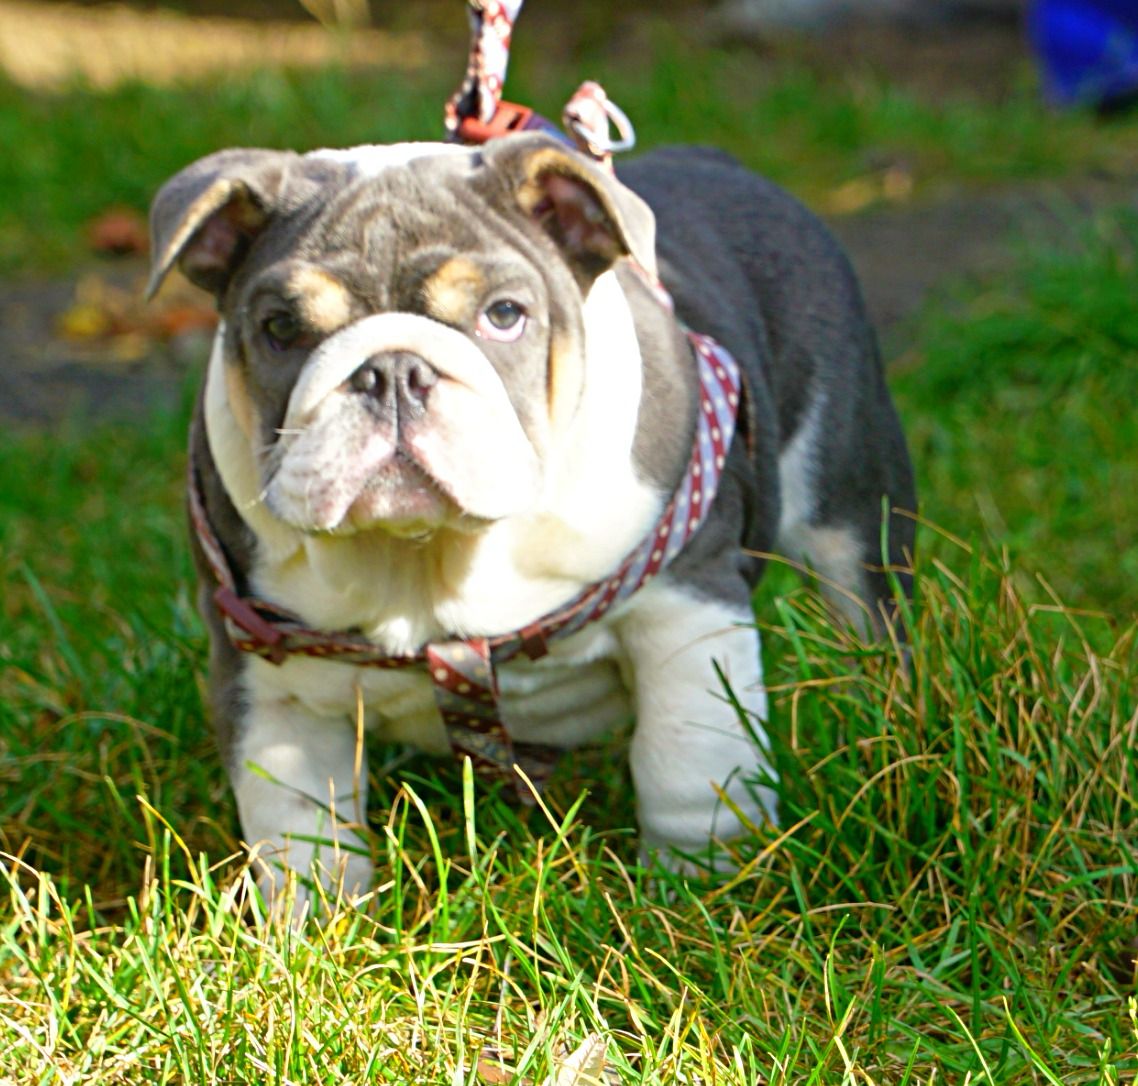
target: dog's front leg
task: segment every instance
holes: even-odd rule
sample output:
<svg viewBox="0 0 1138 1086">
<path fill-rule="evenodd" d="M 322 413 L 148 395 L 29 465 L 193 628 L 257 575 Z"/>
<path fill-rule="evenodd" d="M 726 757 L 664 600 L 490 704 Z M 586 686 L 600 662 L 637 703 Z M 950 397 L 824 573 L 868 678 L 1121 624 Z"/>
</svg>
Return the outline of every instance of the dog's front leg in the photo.
<svg viewBox="0 0 1138 1086">
<path fill-rule="evenodd" d="M 720 789 L 748 822 L 760 823 L 776 816 L 777 797 L 772 789 L 754 784 L 761 771 L 771 782 L 775 776 L 764 751 L 767 701 L 762 682 L 759 636 L 749 607 L 710 599 L 661 578 L 643 590 L 632 611 L 620 621 L 619 633 L 634 673 L 637 721 L 630 748 L 631 771 L 636 793 L 643 850 L 678 870 L 687 865 L 670 850 L 707 854 L 709 840 L 727 841 L 743 829 L 739 816 L 719 796 Z M 726 694 L 717 665 L 744 710 L 743 718 Z"/>
<path fill-rule="evenodd" d="M 333 894 L 341 892 L 346 900 L 371 888 L 373 870 L 366 845 L 357 830 L 365 816 L 367 780 L 362 739 L 348 717 L 323 717 L 310 712 L 292 698 L 262 691 L 248 690 L 248 709 L 235 747 L 232 777 L 244 837 L 257 859 L 259 884 L 265 897 L 276 910 L 286 906 L 282 894 L 291 870 L 298 876 L 293 914 L 299 917 L 313 896 L 308 880 L 316 880 Z"/>
</svg>

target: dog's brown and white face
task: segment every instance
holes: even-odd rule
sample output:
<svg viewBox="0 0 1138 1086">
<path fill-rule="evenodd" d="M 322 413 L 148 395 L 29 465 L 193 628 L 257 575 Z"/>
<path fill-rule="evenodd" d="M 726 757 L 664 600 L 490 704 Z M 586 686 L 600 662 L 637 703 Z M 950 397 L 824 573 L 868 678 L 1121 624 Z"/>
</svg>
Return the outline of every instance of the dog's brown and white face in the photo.
<svg viewBox="0 0 1138 1086">
<path fill-rule="evenodd" d="M 374 171 L 328 157 L 261 151 L 225 151 L 193 166 L 168 185 L 155 202 L 156 283 L 176 261 L 193 281 L 217 293 L 224 322 L 225 389 L 230 410 L 254 455 L 263 507 L 282 524 L 305 533 L 351 534 L 377 527 L 397 537 L 427 538 L 443 527 L 465 532 L 538 507 L 546 481 L 545 465 L 583 397 L 582 291 L 620 256 L 634 252 L 651 263 L 653 217 L 631 192 L 545 139 L 515 141 L 483 152 L 430 145 L 417 150 L 382 149 L 406 161 Z"/>
</svg>

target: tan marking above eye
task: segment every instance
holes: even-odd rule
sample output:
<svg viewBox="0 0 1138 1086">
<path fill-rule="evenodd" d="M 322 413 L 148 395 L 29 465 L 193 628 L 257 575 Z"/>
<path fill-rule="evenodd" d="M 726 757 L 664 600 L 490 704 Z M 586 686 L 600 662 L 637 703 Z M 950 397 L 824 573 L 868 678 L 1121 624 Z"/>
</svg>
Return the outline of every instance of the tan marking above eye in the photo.
<svg viewBox="0 0 1138 1086">
<path fill-rule="evenodd" d="M 421 288 L 424 301 L 432 315 L 447 323 L 458 324 L 471 319 L 486 289 L 486 279 L 480 268 L 468 258 L 459 256 L 447 260 L 426 279 Z"/>
<path fill-rule="evenodd" d="M 298 315 L 306 327 L 317 333 L 330 334 L 338 330 L 350 321 L 352 313 L 353 296 L 342 283 L 325 270 L 312 266 L 303 266 L 291 274 L 287 283 L 287 291 L 294 298 Z"/>
</svg>

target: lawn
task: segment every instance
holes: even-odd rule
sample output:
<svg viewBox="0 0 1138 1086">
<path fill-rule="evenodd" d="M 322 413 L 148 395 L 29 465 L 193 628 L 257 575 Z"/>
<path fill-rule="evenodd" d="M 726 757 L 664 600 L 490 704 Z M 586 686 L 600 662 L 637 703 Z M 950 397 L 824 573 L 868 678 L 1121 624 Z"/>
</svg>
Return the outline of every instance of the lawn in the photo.
<svg viewBox="0 0 1138 1086">
<path fill-rule="evenodd" d="M 785 820 L 739 841 L 736 877 L 685 881 L 638 867 L 631 796 L 619 742 L 567 761 L 541 809 L 523 813 L 452 765 L 380 748 L 372 757 L 371 845 L 380 877 L 370 909 L 301 933 L 250 922 L 257 909 L 241 862 L 234 809 L 202 715 L 203 630 L 195 614 L 180 505 L 187 408 L 121 425 L 0 436 L 0 1083 L 716 1083 L 1125 1083 L 1138 1075 L 1138 423 L 1138 218 L 1121 208 L 1072 216 L 1068 238 L 1020 245 L 1013 275 L 948 287 L 892 338 L 892 378 L 919 473 L 923 516 L 908 665 L 891 644 L 863 644 L 830 627 L 815 594 L 782 569 L 758 593 Z M 656 27 L 650 56 L 588 55 L 588 68 L 522 52 L 510 92 L 553 110 L 585 75 L 599 77 L 636 122 L 644 144 L 692 138 L 725 146 L 818 206 L 883 162 L 904 161 L 921 200 L 946 183 L 963 188 L 1093 174 L 1125 159 L 1138 125 L 1048 113 L 1029 84 L 1002 103 L 925 100 L 890 83 L 691 45 Z M 109 203 L 144 207 L 157 183 L 192 157 L 231 142 L 299 146 L 432 137 L 452 72 L 349 75 L 335 70 L 162 90 L 140 87 L 42 97 L 0 83 L 0 144 L 29 151 L 0 158 L 0 270 L 39 275 L 79 260 L 81 224 Z M 575 1077 L 563 1065 L 595 1034 L 605 1054 Z"/>
</svg>

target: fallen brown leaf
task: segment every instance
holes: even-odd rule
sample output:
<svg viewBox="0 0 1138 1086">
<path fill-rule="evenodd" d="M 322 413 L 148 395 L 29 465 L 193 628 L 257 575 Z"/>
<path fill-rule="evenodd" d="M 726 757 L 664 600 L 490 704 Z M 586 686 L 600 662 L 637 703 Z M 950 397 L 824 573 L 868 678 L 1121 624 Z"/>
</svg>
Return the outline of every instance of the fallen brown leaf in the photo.
<svg viewBox="0 0 1138 1086">
<path fill-rule="evenodd" d="M 86 303 L 79 303 L 72 306 L 60 315 L 57 322 L 59 333 L 66 339 L 73 341 L 87 341 L 100 339 L 110 334 L 114 324 L 107 312 L 95 305 Z"/>
<path fill-rule="evenodd" d="M 508 1068 L 498 1059 L 488 1058 L 486 1054 L 479 1058 L 476 1067 L 476 1071 L 480 1079 L 489 1086 L 504 1086 L 514 1080 L 514 1071 Z"/>
<path fill-rule="evenodd" d="M 156 335 L 166 339 L 175 338 L 188 332 L 200 330 L 211 331 L 216 327 L 218 318 L 216 311 L 211 306 L 184 304 L 172 306 L 158 312 L 151 322 L 151 329 Z"/>
<path fill-rule="evenodd" d="M 132 208 L 116 207 L 108 209 L 96 217 L 87 225 L 87 236 L 90 247 L 97 252 L 118 255 L 132 255 L 144 253 L 149 249 L 148 228 L 145 218 Z"/>
</svg>

